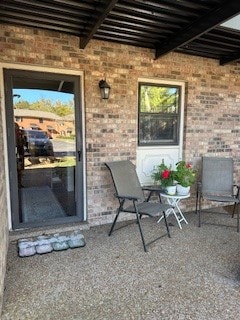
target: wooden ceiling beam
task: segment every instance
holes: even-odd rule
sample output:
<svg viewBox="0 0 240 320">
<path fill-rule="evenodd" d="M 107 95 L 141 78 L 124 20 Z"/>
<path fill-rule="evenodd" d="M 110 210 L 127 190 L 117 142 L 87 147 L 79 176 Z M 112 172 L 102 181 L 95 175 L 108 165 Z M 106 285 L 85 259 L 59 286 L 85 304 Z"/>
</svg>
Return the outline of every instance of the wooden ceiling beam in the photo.
<svg viewBox="0 0 240 320">
<path fill-rule="evenodd" d="M 60 20 L 60 16 L 58 19 L 54 19 L 50 17 L 44 16 L 37 16 L 31 17 L 29 14 L 25 13 L 15 13 L 14 15 L 9 11 L 4 11 L 0 9 L 0 13 L 1 19 L 1 21 L 3 17 L 9 17 L 9 21 L 11 19 L 15 19 L 16 22 L 17 20 L 20 25 L 22 20 L 23 21 L 22 25 L 23 24 L 30 22 L 34 25 L 34 23 L 47 24 L 49 28 L 53 27 L 60 28 L 73 29 L 77 29 L 77 27 L 76 23 L 73 23 L 77 20 L 71 21 L 66 21 Z M 82 21 L 84 22 L 86 20 L 83 20 L 78 19 L 78 24 Z M 61 23 L 58 22 L 61 21 Z"/>
<path fill-rule="evenodd" d="M 77 1 L 63 0 L 45 0 L 44 2 L 40 2 L 35 0 L 7 0 L 9 1 L 5 1 L 4 6 L 7 7 L 11 4 L 17 5 L 21 7 L 28 7 L 37 8 L 35 7 L 41 8 L 46 10 L 47 9 L 58 10 L 60 9 L 66 11 L 70 10 L 74 12 L 77 10 L 92 11 L 96 11 L 96 9 L 94 5 L 93 4 L 89 4 Z"/>
<path fill-rule="evenodd" d="M 156 10 L 160 10 L 163 12 L 169 12 L 167 13 L 173 12 L 174 15 L 177 15 L 176 14 L 181 16 L 186 17 L 186 7 L 181 6 L 183 5 L 182 1 L 181 0 L 181 5 L 178 4 L 180 3 L 176 1 L 169 4 L 168 1 L 161 1 L 159 4 L 159 1 L 153 2 L 154 1 L 139 0 L 135 0 L 135 3 L 141 6 L 141 7 L 152 8 L 150 9 L 154 11 Z M 197 12 L 196 14 L 196 9 L 199 9 L 198 3 L 194 2 L 194 7 L 189 9 L 189 10 L 193 16 L 198 16 Z M 202 9 L 202 8 L 203 7 L 199 8 Z"/>
<path fill-rule="evenodd" d="M 25 26 L 34 28 L 45 29 L 46 31 L 46 26 L 44 22 L 43 23 L 35 21 L 30 21 L 24 20 L 26 21 L 22 22 L 18 19 L 11 18 L 7 18 L 2 16 L 1 18 L 1 22 L 9 23 L 12 24 L 25 27 Z M 66 28 L 59 26 L 51 26 L 49 25 L 47 29 L 53 31 L 62 32 L 70 34 L 77 36 L 79 36 L 79 30 L 77 29 L 70 28 L 66 27 Z"/>
<path fill-rule="evenodd" d="M 144 25 L 140 23 L 135 23 L 130 21 L 124 20 L 118 20 L 108 17 L 107 17 L 101 27 L 105 25 L 109 24 L 112 26 L 119 26 L 119 28 L 127 28 L 130 30 L 144 31 L 158 34 L 161 33 L 161 35 L 164 34 L 172 34 L 173 32 L 167 28 L 164 28 L 164 26 L 152 27 L 154 26 Z"/>
<path fill-rule="evenodd" d="M 48 25 L 54 24 L 59 25 L 67 25 L 71 26 L 71 24 L 75 26 L 78 24 L 83 23 L 81 24 L 86 23 L 87 17 L 83 16 L 70 16 L 70 15 L 63 17 L 60 13 L 56 13 L 52 14 L 48 12 L 46 13 L 38 11 L 29 10 L 29 9 L 23 10 L 19 9 L 19 10 L 14 12 L 13 14 L 9 7 L 9 10 L 2 10 L 0 7 L 0 15 L 17 19 L 21 22 L 21 20 L 26 21 L 24 20 L 31 21 L 39 21 L 44 22 Z"/>
<path fill-rule="evenodd" d="M 143 36 L 147 38 L 147 37 L 151 39 L 151 38 L 154 39 L 154 43 L 155 41 L 155 35 L 159 35 L 158 33 L 154 33 L 151 29 L 151 31 L 148 31 L 144 29 L 141 30 L 132 28 L 133 29 L 131 29 L 124 27 L 121 26 L 121 27 L 112 24 L 111 26 L 103 24 L 102 25 L 98 32 L 105 32 L 105 30 L 110 31 L 122 33 L 124 33 L 126 37 L 127 34 L 134 34 Z M 160 35 L 160 38 L 161 36 L 164 40 L 165 36 L 164 35 Z"/>
<path fill-rule="evenodd" d="M 225 65 L 229 63 L 234 62 L 240 59 L 240 51 L 236 53 L 231 55 L 220 58 L 220 65 Z"/>
<path fill-rule="evenodd" d="M 182 23 L 186 23 L 189 19 L 185 16 L 180 16 L 175 13 L 169 14 L 169 12 L 165 13 L 158 8 L 158 10 L 154 10 L 154 11 L 150 8 L 148 7 L 147 9 L 135 7 L 137 6 L 129 6 L 127 7 L 122 4 L 116 4 L 115 10 L 119 12 L 126 13 L 129 15 L 134 16 L 144 17 L 152 19 L 152 18 L 165 20 L 169 22 L 177 23 L 181 24 Z"/>
<path fill-rule="evenodd" d="M 119 21 L 130 21 L 133 23 L 139 23 L 143 25 L 148 25 L 157 27 L 161 27 L 175 29 L 181 29 L 181 26 L 178 24 L 174 23 L 171 21 L 165 21 L 156 19 L 152 19 L 152 17 L 145 17 L 128 13 L 120 12 L 115 10 L 110 13 L 109 17 Z"/>
<path fill-rule="evenodd" d="M 154 8 L 154 7 L 158 9 L 159 7 L 163 9 L 169 10 L 173 10 L 174 9 L 175 14 L 177 11 L 182 12 L 187 8 L 191 10 L 206 9 L 209 7 L 203 2 L 202 4 L 200 1 L 182 1 L 184 0 L 178 1 L 172 1 L 170 4 L 169 1 L 163 0 L 159 3 L 159 0 L 154 1 L 148 0 L 134 0 L 134 2 L 144 5 L 148 7 L 150 6 Z M 126 0 L 127 2 L 132 0 Z"/>
<path fill-rule="evenodd" d="M 240 0 L 228 0 L 223 3 L 200 18 L 186 28 L 182 29 L 181 32 L 175 33 L 174 37 L 170 37 L 167 42 L 163 43 L 157 43 L 156 50 L 155 59 L 158 59 L 159 57 L 168 53 L 171 51 L 175 50 L 179 47 L 185 45 L 218 25 L 222 22 L 234 16 L 240 12 Z"/>
<path fill-rule="evenodd" d="M 131 34 L 129 33 L 127 34 L 123 32 L 115 32 L 111 30 L 106 30 L 102 31 L 99 31 L 98 34 L 100 37 L 101 35 L 104 37 L 114 37 L 122 41 L 124 39 L 132 39 L 136 41 L 138 40 L 142 42 L 143 43 L 148 43 L 153 45 L 150 47 L 154 47 L 155 39 L 148 36 L 145 36 L 145 37 L 141 34 Z"/>
<path fill-rule="evenodd" d="M 121 39 L 121 43 L 123 44 L 130 45 L 138 47 L 142 47 L 152 49 L 154 50 L 154 46 L 148 43 L 139 41 L 135 41 L 131 39 L 127 38 L 123 38 L 125 39 Z M 104 42 L 105 41 L 109 41 L 119 43 L 119 39 L 118 39 L 115 37 L 108 36 L 104 36 Z M 96 35 L 94 38 L 99 40 L 103 40 L 103 38 L 100 36 Z"/>
<path fill-rule="evenodd" d="M 78 10 L 71 8 L 67 7 L 63 9 L 62 7 L 56 5 L 52 5 L 45 3 L 41 3 L 30 1 L 26 4 L 21 1 L 17 3 L 14 3 L 16 2 L 10 3 L 10 2 L 4 5 L 4 11 L 11 11 L 11 12 L 13 16 L 16 12 L 20 13 L 22 12 L 27 13 L 32 16 L 36 15 L 49 16 L 50 16 L 55 19 L 55 17 L 59 17 L 62 19 L 63 15 L 63 11 L 64 9 L 65 19 L 69 19 L 69 17 L 75 17 L 77 22 L 77 17 L 89 17 L 89 14 L 95 18 L 97 18 L 97 14 L 96 13 L 94 17 L 94 11 L 87 11 L 78 9 Z"/>
<path fill-rule="evenodd" d="M 94 24 L 92 28 L 89 32 L 87 36 L 85 37 L 81 37 L 80 42 L 80 49 L 84 49 L 88 43 L 93 37 L 94 35 L 97 31 L 109 13 L 115 6 L 118 1 L 119 0 L 111 0 L 107 6 L 103 11 L 102 9 L 102 13 L 98 19 Z"/>
<path fill-rule="evenodd" d="M 61 5 L 62 6 L 71 7 L 75 9 L 78 8 L 78 9 L 91 10 L 96 10 L 95 5 L 91 3 L 87 3 L 87 1 L 83 1 L 69 0 L 47 0 L 47 2 Z M 25 0 L 26 2 L 29 0 Z M 20 0 L 16 0 L 18 1 Z M 37 0 L 33 0 L 35 1 Z"/>
</svg>

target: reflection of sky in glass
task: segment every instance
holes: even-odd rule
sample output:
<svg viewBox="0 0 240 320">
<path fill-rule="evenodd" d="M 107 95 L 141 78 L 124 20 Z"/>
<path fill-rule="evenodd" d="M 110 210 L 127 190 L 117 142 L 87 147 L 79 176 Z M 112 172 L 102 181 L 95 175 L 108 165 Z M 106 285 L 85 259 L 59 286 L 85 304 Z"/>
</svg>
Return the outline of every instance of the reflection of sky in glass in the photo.
<svg viewBox="0 0 240 320">
<path fill-rule="evenodd" d="M 175 88 L 170 88 L 169 90 L 169 94 L 176 94 L 177 93 L 177 89 Z"/>
<path fill-rule="evenodd" d="M 65 93 L 61 92 L 44 90 L 28 89 L 14 89 L 12 94 L 20 95 L 20 97 L 15 97 L 15 102 L 22 100 L 30 102 L 34 102 L 39 100 L 42 99 L 50 100 L 54 102 L 58 100 L 62 102 L 63 103 L 67 103 L 71 100 L 73 100 L 74 95 L 70 93 Z"/>
</svg>

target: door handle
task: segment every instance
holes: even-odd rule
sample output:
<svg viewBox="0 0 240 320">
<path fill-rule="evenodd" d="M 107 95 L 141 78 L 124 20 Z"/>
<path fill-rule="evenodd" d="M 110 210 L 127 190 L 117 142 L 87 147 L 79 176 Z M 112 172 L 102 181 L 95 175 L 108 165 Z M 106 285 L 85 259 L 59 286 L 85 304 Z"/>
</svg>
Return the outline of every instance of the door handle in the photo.
<svg viewBox="0 0 240 320">
<path fill-rule="evenodd" d="M 78 161 L 82 161 L 81 160 L 82 151 L 80 150 L 77 151 L 78 155 Z"/>
</svg>

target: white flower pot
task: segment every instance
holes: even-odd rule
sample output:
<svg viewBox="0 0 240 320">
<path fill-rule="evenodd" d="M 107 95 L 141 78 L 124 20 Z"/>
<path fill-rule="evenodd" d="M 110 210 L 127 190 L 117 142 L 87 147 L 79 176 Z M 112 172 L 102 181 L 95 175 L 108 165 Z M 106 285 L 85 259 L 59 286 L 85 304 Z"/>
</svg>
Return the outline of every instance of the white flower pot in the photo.
<svg viewBox="0 0 240 320">
<path fill-rule="evenodd" d="M 176 187 L 177 191 L 177 194 L 182 195 L 188 195 L 190 191 L 190 186 L 186 187 L 183 186 L 179 184 L 178 183 Z"/>
<path fill-rule="evenodd" d="M 176 185 L 172 186 L 170 186 L 166 187 L 166 193 L 170 195 L 175 195 L 176 193 Z"/>
</svg>

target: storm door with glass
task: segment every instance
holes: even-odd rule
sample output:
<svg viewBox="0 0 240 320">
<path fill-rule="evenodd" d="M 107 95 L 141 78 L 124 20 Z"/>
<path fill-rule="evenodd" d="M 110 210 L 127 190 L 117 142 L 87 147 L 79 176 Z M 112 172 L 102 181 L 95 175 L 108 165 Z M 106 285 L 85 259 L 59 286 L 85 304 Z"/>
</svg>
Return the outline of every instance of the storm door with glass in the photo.
<svg viewBox="0 0 240 320">
<path fill-rule="evenodd" d="M 82 221 L 84 217 L 83 190 L 83 169 L 82 116 L 80 81 L 82 80 L 79 76 L 22 70 L 4 69 L 4 78 L 8 148 L 10 187 L 12 223 L 14 229 L 25 227 L 31 227 L 58 224 L 74 221 Z"/>
</svg>

